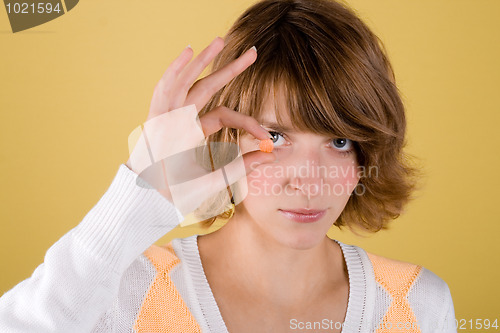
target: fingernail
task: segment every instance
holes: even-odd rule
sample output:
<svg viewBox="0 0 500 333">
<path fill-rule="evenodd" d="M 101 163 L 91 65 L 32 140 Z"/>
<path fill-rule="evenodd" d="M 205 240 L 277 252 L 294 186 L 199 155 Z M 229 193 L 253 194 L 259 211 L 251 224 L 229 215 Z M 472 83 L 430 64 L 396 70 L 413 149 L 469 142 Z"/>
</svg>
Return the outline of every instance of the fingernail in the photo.
<svg viewBox="0 0 500 333">
<path fill-rule="evenodd" d="M 190 44 L 185 48 L 192 48 Z"/>
<path fill-rule="evenodd" d="M 256 53 L 257 51 L 256 46 L 253 46 L 249 49 L 253 49 Z"/>
</svg>

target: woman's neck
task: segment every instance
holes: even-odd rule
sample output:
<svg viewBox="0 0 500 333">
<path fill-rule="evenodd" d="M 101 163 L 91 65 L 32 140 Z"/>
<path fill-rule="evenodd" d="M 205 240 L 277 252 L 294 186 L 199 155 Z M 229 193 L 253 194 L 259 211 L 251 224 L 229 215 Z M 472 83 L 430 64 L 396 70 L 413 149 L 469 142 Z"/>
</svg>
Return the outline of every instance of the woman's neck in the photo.
<svg viewBox="0 0 500 333">
<path fill-rule="evenodd" d="M 203 265 L 208 278 L 212 277 L 234 286 L 234 292 L 253 297 L 281 306 L 293 306 L 300 303 L 305 307 L 304 300 L 309 300 L 313 302 L 338 287 L 344 287 L 348 280 L 347 273 L 340 246 L 325 235 L 324 239 L 311 249 L 296 249 L 288 247 L 262 232 L 252 224 L 234 216 L 225 226 L 213 233 L 198 237 L 198 244 Z"/>
</svg>

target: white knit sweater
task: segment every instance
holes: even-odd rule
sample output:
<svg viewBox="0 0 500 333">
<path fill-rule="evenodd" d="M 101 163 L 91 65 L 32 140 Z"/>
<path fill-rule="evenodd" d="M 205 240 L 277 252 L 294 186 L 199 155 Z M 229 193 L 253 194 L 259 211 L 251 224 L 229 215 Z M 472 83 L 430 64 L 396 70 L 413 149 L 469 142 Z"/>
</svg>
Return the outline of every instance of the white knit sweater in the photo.
<svg viewBox="0 0 500 333">
<path fill-rule="evenodd" d="M 146 189 L 136 184 L 137 175 L 122 163 L 108 190 L 77 227 L 68 232 L 47 251 L 44 262 L 34 272 L 31 277 L 21 282 L 0 298 L 0 332 L 59 332 L 63 333 L 90 332 L 135 332 L 134 323 L 150 287 L 158 271 L 143 253 L 157 240 L 176 226 L 183 217 L 175 207 L 154 189 Z M 393 299 L 383 281 L 378 279 L 368 254 L 361 248 L 336 241 L 341 246 L 348 270 L 349 280 L 349 299 L 343 332 L 456 332 L 453 304 L 449 288 L 445 282 L 432 272 L 422 267 L 406 296 L 419 326 L 419 330 L 382 330 Z M 180 263 L 168 274 L 202 332 L 228 332 L 204 273 L 197 246 L 197 235 L 181 239 L 174 239 L 171 244 Z"/>
</svg>

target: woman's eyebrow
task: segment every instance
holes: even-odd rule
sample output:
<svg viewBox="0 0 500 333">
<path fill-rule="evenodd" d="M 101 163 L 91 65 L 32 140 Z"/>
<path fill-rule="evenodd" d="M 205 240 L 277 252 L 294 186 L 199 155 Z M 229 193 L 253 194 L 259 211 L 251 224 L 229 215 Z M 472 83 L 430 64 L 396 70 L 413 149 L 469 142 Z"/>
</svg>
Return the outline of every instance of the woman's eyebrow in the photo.
<svg viewBox="0 0 500 333">
<path fill-rule="evenodd" d="M 292 133 L 296 131 L 295 130 L 291 128 L 281 125 L 277 123 L 271 122 L 263 122 L 262 124 L 263 126 L 278 132 Z"/>
</svg>

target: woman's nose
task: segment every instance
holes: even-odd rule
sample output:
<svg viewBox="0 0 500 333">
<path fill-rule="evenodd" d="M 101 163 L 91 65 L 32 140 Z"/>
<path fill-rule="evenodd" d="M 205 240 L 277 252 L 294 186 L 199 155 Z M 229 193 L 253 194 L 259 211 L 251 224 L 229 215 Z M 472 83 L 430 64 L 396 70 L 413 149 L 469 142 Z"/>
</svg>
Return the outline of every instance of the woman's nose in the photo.
<svg viewBox="0 0 500 333">
<path fill-rule="evenodd" d="M 316 181 L 310 178 L 296 177 L 289 182 L 289 186 L 292 188 L 293 194 L 297 195 L 297 194 L 305 196 L 310 200 L 314 197 L 320 195 L 321 185 L 321 180 Z"/>
<path fill-rule="evenodd" d="M 304 195 L 306 195 L 309 199 L 314 196 L 321 195 L 320 191 L 326 174 L 325 172 L 326 166 L 321 164 L 322 159 L 319 153 L 312 150 L 305 152 L 297 152 L 294 156 L 290 156 L 289 164 L 287 166 L 287 176 L 289 180 L 289 186 L 295 191 L 299 191 Z"/>
</svg>

